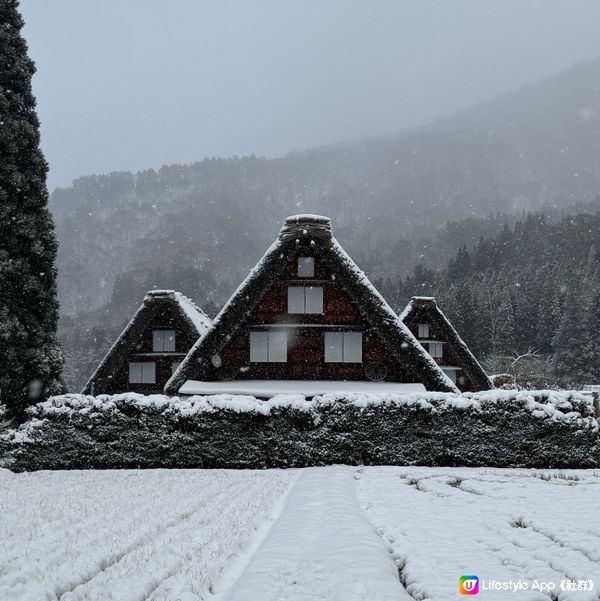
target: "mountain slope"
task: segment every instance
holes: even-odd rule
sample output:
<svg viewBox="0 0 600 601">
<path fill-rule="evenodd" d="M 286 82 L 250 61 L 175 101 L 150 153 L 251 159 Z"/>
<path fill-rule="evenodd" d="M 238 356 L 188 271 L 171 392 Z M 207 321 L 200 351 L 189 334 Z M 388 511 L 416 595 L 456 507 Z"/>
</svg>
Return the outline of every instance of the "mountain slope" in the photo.
<svg viewBox="0 0 600 601">
<path fill-rule="evenodd" d="M 449 220 L 536 208 L 545 205 L 567 206 L 575 200 L 588 201 L 600 191 L 600 162 L 600 62 L 599 58 L 420 129 L 385 138 L 374 138 L 314 149 L 270 160 L 253 157 L 201 161 L 189 166 L 176 165 L 135 174 L 125 173 L 79 178 L 70 188 L 56 190 L 51 199 L 60 239 L 59 282 L 63 313 L 73 314 L 100 307 L 111 299 L 116 280 L 163 287 L 163 280 L 204 302 L 200 282 L 214 278 L 222 288 L 205 296 L 219 304 L 272 240 L 282 219 L 290 213 L 319 212 L 333 217 L 336 235 L 352 255 L 377 276 L 406 275 L 421 257 L 394 253 L 401 238 L 414 243 Z"/>
</svg>

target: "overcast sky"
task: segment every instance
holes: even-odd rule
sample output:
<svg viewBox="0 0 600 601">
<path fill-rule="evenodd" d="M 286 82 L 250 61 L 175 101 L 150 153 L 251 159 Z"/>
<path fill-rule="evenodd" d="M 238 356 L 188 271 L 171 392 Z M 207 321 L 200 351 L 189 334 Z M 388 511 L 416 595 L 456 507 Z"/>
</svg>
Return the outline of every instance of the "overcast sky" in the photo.
<svg viewBox="0 0 600 601">
<path fill-rule="evenodd" d="M 165 164 L 194 162 L 205 157 L 250 154 L 277 156 L 292 150 L 373 134 L 387 134 L 425 122 L 565 68 L 578 61 L 600 55 L 600 1 L 594 0 L 41 0 L 21 0 L 26 26 L 24 32 L 38 69 L 34 84 L 42 126 L 43 146 L 51 167 L 50 187 L 67 185 L 79 175 L 125 169 L 136 170 Z"/>
</svg>

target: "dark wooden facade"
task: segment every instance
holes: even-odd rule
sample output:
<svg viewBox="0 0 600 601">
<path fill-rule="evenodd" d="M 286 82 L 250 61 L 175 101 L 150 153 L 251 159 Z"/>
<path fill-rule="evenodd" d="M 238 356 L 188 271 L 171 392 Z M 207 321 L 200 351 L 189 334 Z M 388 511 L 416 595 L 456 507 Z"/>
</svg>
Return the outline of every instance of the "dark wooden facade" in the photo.
<svg viewBox="0 0 600 601">
<path fill-rule="evenodd" d="M 264 295 L 260 302 L 249 315 L 246 323 L 221 351 L 223 373 L 228 374 L 233 370 L 237 379 L 366 380 L 365 366 L 374 363 L 385 365 L 389 380 L 398 381 L 411 381 L 411 370 L 401 369 L 387 352 L 383 343 L 376 330 L 362 317 L 358 308 L 348 295 L 336 282 L 331 272 L 311 249 L 309 243 L 300 245 L 282 275 Z M 250 362 L 250 332 L 276 330 L 285 330 L 288 334 L 288 351 L 286 363 Z M 325 331 L 354 331 L 362 333 L 362 363 L 328 363 L 324 361 Z M 323 314 L 287 314 L 288 286 L 323 286 Z M 315 264 L 315 277 L 299 279 L 296 275 L 297 258 L 314 256 Z M 219 378 L 220 372 L 215 369 L 215 377 Z"/>
<path fill-rule="evenodd" d="M 196 344 L 166 388 L 167 394 L 176 394 L 186 381 L 251 380 L 309 380 L 386 381 L 404 383 L 423 383 L 429 390 L 452 391 L 456 389 L 418 343 L 331 235 L 331 224 L 327 218 L 315 216 L 298 216 L 287 219 L 278 239 L 216 318 L 207 334 Z M 325 337 L 329 332 L 362 333 L 362 352 L 359 359 L 326 361 Z M 283 360 L 276 362 L 251 357 L 251 337 L 254 332 L 285 332 L 287 336 L 287 351 Z M 288 311 L 289 287 L 323 288 L 323 311 L 297 313 Z M 298 273 L 298 258 L 314 258 L 314 273 L 304 278 Z"/>
<path fill-rule="evenodd" d="M 175 291 L 150 291 L 146 296 L 143 304 L 117 340 L 87 384 L 82 392 L 86 394 L 114 394 L 126 392 L 135 392 L 143 394 L 162 393 L 166 383 L 202 333 L 208 328 L 210 321 L 193 303 Z M 130 363 L 154 363 L 155 377 L 153 383 L 130 382 Z M 175 331 L 175 347 L 173 351 L 154 351 L 153 346 L 154 331 Z M 197 311 L 196 319 L 192 322 L 182 308 L 181 303 L 187 303 L 187 313 Z M 200 327 L 203 321 L 206 327 Z"/>
</svg>

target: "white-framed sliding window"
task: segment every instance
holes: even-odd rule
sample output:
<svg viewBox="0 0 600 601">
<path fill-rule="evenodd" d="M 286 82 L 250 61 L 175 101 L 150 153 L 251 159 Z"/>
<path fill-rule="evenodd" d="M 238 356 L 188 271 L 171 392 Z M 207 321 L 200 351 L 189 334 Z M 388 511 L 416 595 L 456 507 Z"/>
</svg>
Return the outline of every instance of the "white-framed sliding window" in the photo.
<svg viewBox="0 0 600 601">
<path fill-rule="evenodd" d="M 323 314 L 323 287 L 305 286 L 288 286 L 288 314 Z"/>
<path fill-rule="evenodd" d="M 250 362 L 264 362 L 283 363 L 287 362 L 287 332 L 272 331 L 268 332 L 250 331 Z"/>
<path fill-rule="evenodd" d="M 429 338 L 429 324 L 427 323 L 419 323 L 418 326 L 418 338 L 420 338 L 424 339 Z"/>
<path fill-rule="evenodd" d="M 429 350 L 429 354 L 434 358 L 442 358 L 443 356 L 443 344 L 439 342 L 430 342 L 429 344 L 428 342 Z"/>
<path fill-rule="evenodd" d="M 453 367 L 451 368 L 442 367 L 442 371 L 450 378 L 452 382 L 456 384 L 457 382 L 457 378 L 458 374 L 461 370 Z"/>
<path fill-rule="evenodd" d="M 314 277 L 315 269 L 314 257 L 298 257 L 298 263 L 297 276 L 303 278 L 310 278 Z"/>
<path fill-rule="evenodd" d="M 175 330 L 167 329 L 158 329 L 153 331 L 153 352 L 175 352 Z"/>
<path fill-rule="evenodd" d="M 156 384 L 156 364 L 153 362 L 129 362 L 129 383 L 136 384 Z"/>
<path fill-rule="evenodd" d="M 362 363 L 362 332 L 326 332 L 324 341 L 325 351 L 325 363 Z"/>
</svg>

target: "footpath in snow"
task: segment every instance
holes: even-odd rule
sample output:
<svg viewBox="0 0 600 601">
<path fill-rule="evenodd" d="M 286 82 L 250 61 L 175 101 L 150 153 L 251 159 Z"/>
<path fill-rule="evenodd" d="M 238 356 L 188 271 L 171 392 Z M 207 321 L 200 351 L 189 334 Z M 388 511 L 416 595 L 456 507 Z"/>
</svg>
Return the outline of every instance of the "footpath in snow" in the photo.
<svg viewBox="0 0 600 601">
<path fill-rule="evenodd" d="M 227 601 L 313 601 L 317 600 L 340 601 L 399 601 L 412 599 L 403 589 L 399 581 L 397 570 L 381 539 L 374 530 L 356 499 L 354 471 L 351 467 L 338 467 L 305 469 L 289 494 L 279 516 L 231 589 L 223 598 Z"/>
</svg>

